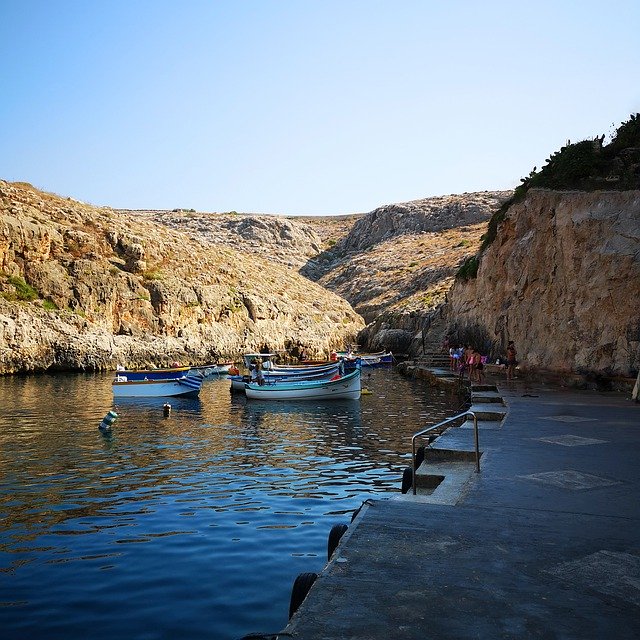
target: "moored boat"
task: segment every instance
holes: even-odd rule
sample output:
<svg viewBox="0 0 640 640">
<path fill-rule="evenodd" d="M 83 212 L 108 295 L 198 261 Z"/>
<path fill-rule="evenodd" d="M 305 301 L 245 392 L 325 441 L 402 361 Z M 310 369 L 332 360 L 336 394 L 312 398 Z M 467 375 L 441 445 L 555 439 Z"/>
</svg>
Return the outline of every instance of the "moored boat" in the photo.
<svg viewBox="0 0 640 640">
<path fill-rule="evenodd" d="M 224 375 L 228 374 L 230 369 L 234 366 L 234 362 L 227 362 L 223 363 L 213 363 L 204 365 L 200 365 L 191 367 L 191 369 L 199 371 L 206 377 L 214 375 Z"/>
<path fill-rule="evenodd" d="M 392 352 L 377 352 L 379 353 L 361 354 L 351 354 L 346 356 L 342 356 L 346 368 L 349 369 L 355 368 L 359 364 L 364 367 L 372 367 L 392 364 L 394 360 Z"/>
<path fill-rule="evenodd" d="M 276 382 L 272 384 L 245 383 L 245 391 L 247 398 L 265 400 L 298 400 L 359 399 L 361 394 L 361 388 L 360 369 L 358 368 L 351 373 L 336 379 L 320 381 L 309 380 L 305 381 L 294 381 Z"/>
<path fill-rule="evenodd" d="M 117 375 L 112 384 L 112 388 L 114 397 L 152 397 L 175 396 L 197 396 L 200 391 L 204 377 L 200 372 L 190 372 L 178 378 L 153 379 L 139 380 L 130 380 L 124 375 Z"/>
<path fill-rule="evenodd" d="M 308 368 L 297 370 L 263 370 L 262 374 L 264 379 L 267 384 L 301 381 L 324 380 L 328 380 L 335 376 L 340 374 L 342 367 L 342 363 L 334 363 L 327 367 Z M 244 387 L 245 383 L 254 381 L 250 375 L 235 375 L 229 376 L 232 391 L 244 391 Z"/>
<path fill-rule="evenodd" d="M 176 379 L 185 376 L 190 371 L 190 366 L 169 367 L 165 368 L 143 369 L 127 369 L 119 366 L 116 371 L 116 376 L 124 377 L 129 381 L 157 380 L 160 379 Z"/>
<path fill-rule="evenodd" d="M 254 362 L 259 358 L 261 359 L 263 363 L 269 362 L 271 364 L 272 359 L 278 354 L 275 353 L 247 353 L 243 355 L 243 363 L 248 370 Z"/>
</svg>

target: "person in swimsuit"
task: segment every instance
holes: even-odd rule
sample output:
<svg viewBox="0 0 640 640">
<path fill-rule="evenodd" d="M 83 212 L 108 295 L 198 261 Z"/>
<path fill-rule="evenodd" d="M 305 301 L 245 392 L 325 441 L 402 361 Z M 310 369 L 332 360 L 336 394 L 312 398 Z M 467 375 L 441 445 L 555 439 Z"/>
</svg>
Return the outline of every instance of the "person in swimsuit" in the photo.
<svg viewBox="0 0 640 640">
<path fill-rule="evenodd" d="M 483 359 L 479 351 L 474 351 L 474 367 L 476 375 L 476 382 L 479 384 L 483 384 L 484 380 L 484 366 Z"/>
</svg>

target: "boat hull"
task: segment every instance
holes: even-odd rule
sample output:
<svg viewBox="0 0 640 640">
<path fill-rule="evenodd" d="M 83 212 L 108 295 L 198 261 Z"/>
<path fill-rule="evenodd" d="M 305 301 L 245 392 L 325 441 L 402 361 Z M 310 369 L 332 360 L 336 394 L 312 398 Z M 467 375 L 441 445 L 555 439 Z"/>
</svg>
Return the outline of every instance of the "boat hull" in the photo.
<svg viewBox="0 0 640 640">
<path fill-rule="evenodd" d="M 365 354 L 349 358 L 344 358 L 345 368 L 348 369 L 355 369 L 359 363 L 363 367 L 374 367 L 387 365 L 393 363 L 393 355 L 391 351 L 387 353 L 371 354 Z"/>
<path fill-rule="evenodd" d="M 183 377 L 188 374 L 190 369 L 189 365 L 184 367 L 177 367 L 154 369 L 133 369 L 135 370 L 120 369 L 116 372 L 118 377 L 125 377 L 129 381 L 159 380 L 176 379 Z"/>
<path fill-rule="evenodd" d="M 361 390 L 360 370 L 358 369 L 352 373 L 335 380 L 286 382 L 271 384 L 259 385 L 255 383 L 245 383 L 245 392 L 248 399 L 273 400 L 316 400 L 345 399 L 356 400 L 360 398 Z"/>
<path fill-rule="evenodd" d="M 314 380 L 329 380 L 340 373 L 341 364 L 337 363 L 328 367 L 317 370 L 291 371 L 263 371 L 262 373 L 266 383 L 271 384 L 290 382 L 298 382 Z M 244 385 L 248 382 L 252 382 L 250 376 L 229 376 L 232 391 L 244 391 Z"/>
<path fill-rule="evenodd" d="M 263 371 L 263 377 L 268 385 L 291 382 L 312 381 L 322 381 L 329 380 L 339 374 L 341 365 L 342 364 L 338 363 L 325 369 L 310 372 L 306 370 L 302 371 L 289 371 L 285 372 L 277 371 Z M 245 383 L 251 382 L 250 376 L 230 376 L 231 384 L 232 391 L 245 391 Z"/>
<path fill-rule="evenodd" d="M 132 397 L 152 397 L 197 396 L 201 389 L 203 378 L 201 374 L 195 374 L 176 379 L 146 380 L 133 381 L 129 380 L 120 380 L 116 378 L 112 385 L 113 394 L 115 398 Z"/>
</svg>

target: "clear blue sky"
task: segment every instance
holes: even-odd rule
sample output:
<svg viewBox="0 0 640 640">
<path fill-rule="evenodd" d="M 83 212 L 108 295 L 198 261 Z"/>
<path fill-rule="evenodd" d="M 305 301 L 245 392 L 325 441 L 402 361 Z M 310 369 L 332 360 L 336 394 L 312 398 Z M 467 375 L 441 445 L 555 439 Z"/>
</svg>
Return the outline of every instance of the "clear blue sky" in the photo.
<svg viewBox="0 0 640 640">
<path fill-rule="evenodd" d="M 447 193 L 511 188 L 569 139 L 576 141 L 607 133 L 640 109 L 640 0 L 437 1 L 419 0 L 0 0 L 0 177 L 100 205 L 127 208 L 194 208 L 200 211 L 229 211 L 298 214 L 336 214 L 369 211 L 380 205 Z"/>
</svg>

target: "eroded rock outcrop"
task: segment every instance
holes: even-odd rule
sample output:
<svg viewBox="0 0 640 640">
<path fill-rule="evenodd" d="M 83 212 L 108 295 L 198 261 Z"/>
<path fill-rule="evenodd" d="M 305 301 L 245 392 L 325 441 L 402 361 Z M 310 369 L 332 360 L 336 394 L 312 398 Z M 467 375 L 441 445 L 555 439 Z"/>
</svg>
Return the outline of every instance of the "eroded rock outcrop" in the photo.
<svg viewBox="0 0 640 640">
<path fill-rule="evenodd" d="M 364 322 L 344 300 L 286 268 L 265 259 L 258 250 L 248 253 L 224 245 L 205 244 L 182 232 L 144 218 L 43 193 L 26 184 L 0 181 L 0 373 L 54 369 L 105 369 L 121 364 L 135 366 L 167 364 L 173 360 L 201 362 L 267 346 L 272 349 L 299 348 L 319 355 L 352 340 Z"/>
<path fill-rule="evenodd" d="M 381 207 L 356 220 L 350 232 L 330 249 L 310 261 L 300 272 L 349 301 L 368 323 L 375 323 L 359 341 L 372 347 L 378 332 L 390 327 L 410 332 L 423 321 L 425 315 L 443 301 L 460 262 L 477 251 L 488 220 L 499 206 L 511 196 L 513 192 L 481 192 L 430 198 Z M 385 342 L 388 348 L 398 343 L 398 335 Z"/>
<path fill-rule="evenodd" d="M 504 352 L 507 340 L 515 340 L 523 367 L 547 369 L 557 371 L 629 375 L 640 366 L 640 191 L 565 192 L 531 189 L 523 201 L 510 207 L 494 241 L 482 255 L 476 279 L 456 283 L 450 297 L 449 319 L 453 326 L 485 332 L 497 352 Z"/>
</svg>

